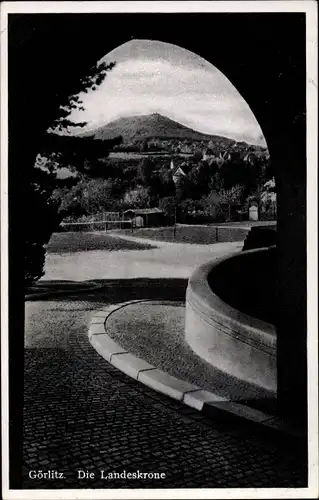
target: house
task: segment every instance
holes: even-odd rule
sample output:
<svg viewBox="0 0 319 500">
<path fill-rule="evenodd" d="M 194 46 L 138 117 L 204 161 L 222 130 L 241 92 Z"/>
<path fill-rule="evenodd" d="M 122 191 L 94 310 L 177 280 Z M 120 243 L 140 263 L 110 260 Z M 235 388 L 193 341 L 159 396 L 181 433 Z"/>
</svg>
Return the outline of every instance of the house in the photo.
<svg viewBox="0 0 319 500">
<path fill-rule="evenodd" d="M 224 152 L 220 152 L 219 157 L 221 159 L 225 161 L 229 161 L 231 158 L 231 154 L 229 152 L 225 151 Z"/>
<path fill-rule="evenodd" d="M 173 159 L 171 159 L 170 168 L 172 172 L 173 183 L 174 181 L 175 185 L 181 178 L 182 177 L 186 177 L 186 175 L 184 171 L 181 167 L 182 166 L 176 166 L 175 168 L 174 164 Z"/>
<path fill-rule="evenodd" d="M 253 165 L 255 157 L 254 153 L 250 151 L 249 152 L 248 151 L 244 157 L 244 162 L 249 163 L 252 165 Z"/>
<path fill-rule="evenodd" d="M 202 161 L 207 161 L 215 157 L 214 156 L 214 155 L 211 149 L 207 148 L 203 151 Z"/>
<path fill-rule="evenodd" d="M 160 226 L 165 223 L 165 216 L 163 210 L 156 208 L 146 208 L 142 209 L 129 209 L 123 212 L 124 220 L 133 220 L 133 227 L 149 227 Z"/>
</svg>

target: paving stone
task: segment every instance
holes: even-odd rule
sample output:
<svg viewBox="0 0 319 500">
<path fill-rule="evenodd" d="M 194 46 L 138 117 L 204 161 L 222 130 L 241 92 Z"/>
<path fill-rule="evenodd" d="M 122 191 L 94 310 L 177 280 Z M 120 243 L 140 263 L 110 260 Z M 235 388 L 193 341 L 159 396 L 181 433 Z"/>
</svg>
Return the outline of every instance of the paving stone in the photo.
<svg viewBox="0 0 319 500">
<path fill-rule="evenodd" d="M 164 372 L 160 370 L 156 369 L 157 370 L 146 371 L 140 373 L 138 378 L 140 382 L 144 384 L 153 389 L 163 393 L 171 397 L 180 401 L 183 399 L 183 396 L 186 391 L 190 391 L 194 389 L 193 385 L 181 380 L 171 376 Z"/>
<path fill-rule="evenodd" d="M 104 315 L 98 316 L 96 316 L 92 317 L 91 321 L 91 325 L 96 324 L 101 324 L 103 325 L 104 333 L 105 331 L 104 326 L 106 314 L 104 312 Z"/>
<path fill-rule="evenodd" d="M 268 428 L 272 428 L 277 430 L 280 431 L 288 431 L 291 435 L 300 436 L 300 433 L 291 425 L 287 425 L 287 422 L 283 420 L 283 419 L 279 417 L 275 417 L 270 419 L 265 422 L 265 424 Z"/>
<path fill-rule="evenodd" d="M 90 338 L 94 335 L 106 334 L 105 333 L 104 321 L 103 323 L 95 324 L 94 323 L 90 325 L 89 332 L 89 338 Z"/>
<path fill-rule="evenodd" d="M 94 312 L 94 316 L 92 318 L 98 317 L 100 318 L 104 318 L 105 320 L 108 310 L 109 312 L 109 306 L 105 308 L 101 310 L 99 310 Z"/>
<path fill-rule="evenodd" d="M 112 356 L 111 361 L 112 365 L 114 366 L 129 376 L 133 378 L 138 379 L 138 377 L 140 370 L 151 370 L 155 368 L 148 363 L 143 360 L 136 357 L 128 353 L 129 354 L 117 354 Z"/>
<path fill-rule="evenodd" d="M 105 360 L 110 361 L 113 354 L 125 353 L 126 351 L 122 348 L 105 334 L 100 335 L 93 335 L 90 340 L 92 345 L 97 351 Z"/>
<path fill-rule="evenodd" d="M 203 407 L 206 402 L 219 402 L 226 401 L 226 399 L 221 396 L 212 393 L 204 390 L 196 390 L 198 391 L 191 392 L 184 394 L 183 402 L 191 407 L 196 409 L 201 411 Z"/>
<path fill-rule="evenodd" d="M 222 401 L 220 402 L 207 402 L 206 405 L 212 409 L 222 410 L 227 412 L 233 415 L 256 422 L 263 422 L 269 419 L 269 415 L 268 415 L 263 412 L 250 407 L 228 401 Z"/>
<path fill-rule="evenodd" d="M 123 373 L 102 358 L 90 344 L 87 333 L 93 310 L 101 310 L 105 304 L 105 292 L 99 300 L 70 299 L 33 303 L 34 311 L 28 320 L 37 331 L 37 340 L 25 352 L 25 383 L 23 457 L 24 464 L 22 489 L 99 488 L 204 488 L 256 487 L 271 488 L 275 487 L 296 488 L 305 487 L 307 483 L 306 457 L 299 441 L 294 439 L 282 440 L 279 435 L 272 439 L 256 432 L 250 433 L 213 418 L 208 419 L 200 412 L 154 391 Z M 143 480 L 129 481 L 122 480 L 107 482 L 97 477 L 90 482 L 77 480 L 75 472 L 78 467 L 94 471 L 103 468 L 108 471 L 135 470 L 164 472 L 167 478 L 162 481 Z M 66 478 L 63 482 L 46 480 L 35 483 L 27 476 L 30 469 L 43 470 L 48 459 L 50 463 L 45 468 L 65 471 Z M 63 334 L 63 342 L 57 346 L 56 337 Z M 94 341 L 108 336 L 93 335 Z"/>
</svg>

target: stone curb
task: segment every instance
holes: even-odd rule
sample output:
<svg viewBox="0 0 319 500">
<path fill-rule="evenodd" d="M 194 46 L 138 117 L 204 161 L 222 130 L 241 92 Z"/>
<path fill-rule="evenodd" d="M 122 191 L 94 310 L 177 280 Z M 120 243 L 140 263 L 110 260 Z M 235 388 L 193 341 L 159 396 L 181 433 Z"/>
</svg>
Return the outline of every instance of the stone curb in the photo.
<svg viewBox="0 0 319 500">
<path fill-rule="evenodd" d="M 130 353 L 110 338 L 106 331 L 106 322 L 109 316 L 116 311 L 132 304 L 150 301 L 153 299 L 139 299 L 111 305 L 94 312 L 90 325 L 88 333 L 90 343 L 103 358 L 122 372 L 152 389 L 166 395 L 208 415 L 223 419 L 228 418 L 235 418 L 247 423 L 261 425 L 265 430 L 276 431 L 302 438 L 303 434 L 278 417 L 267 414 L 261 411 L 245 405 L 231 401 L 217 394 L 202 389 L 195 385 L 172 376 Z"/>
</svg>

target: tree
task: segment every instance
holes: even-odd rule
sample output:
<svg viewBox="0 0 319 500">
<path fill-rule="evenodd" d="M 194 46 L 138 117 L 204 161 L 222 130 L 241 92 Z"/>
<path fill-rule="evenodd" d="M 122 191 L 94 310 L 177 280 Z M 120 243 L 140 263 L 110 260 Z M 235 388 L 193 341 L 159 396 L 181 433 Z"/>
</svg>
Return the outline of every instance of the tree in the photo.
<svg viewBox="0 0 319 500">
<path fill-rule="evenodd" d="M 192 156 L 191 161 L 196 164 L 201 161 L 202 157 L 202 152 L 198 150 L 197 151 L 196 150 Z"/>
<path fill-rule="evenodd" d="M 147 151 L 148 149 L 148 141 L 149 140 L 145 139 L 141 142 L 140 147 L 140 151 L 143 152 Z"/>
<path fill-rule="evenodd" d="M 223 189 L 224 183 L 224 182 L 221 175 L 219 171 L 216 171 L 212 176 L 210 181 L 209 186 L 210 191 L 218 191 L 222 189 Z"/>
<path fill-rule="evenodd" d="M 24 222 L 22 229 L 24 236 L 24 274 L 25 284 L 29 285 L 43 276 L 43 268 L 45 257 L 45 250 L 44 246 L 49 240 L 52 233 L 52 229 L 58 225 L 61 219 L 58 213 L 58 202 L 51 197 L 52 191 L 52 178 L 53 174 L 48 174 L 39 170 L 30 183 L 27 188 L 30 194 L 28 206 L 24 208 Z"/>
<path fill-rule="evenodd" d="M 25 264 L 24 268 L 25 276 L 25 284 L 29 285 L 38 280 L 44 273 L 43 269 L 45 257 L 44 245 L 48 242 L 52 233 L 58 226 L 62 219 L 62 213 L 59 209 L 58 196 L 52 196 L 57 186 L 56 171 L 62 166 L 70 166 L 80 171 L 88 169 L 89 161 L 96 157 L 107 156 L 109 149 L 117 142 L 108 143 L 101 141 L 93 141 L 92 137 L 85 138 L 60 135 L 61 131 L 67 132 L 72 126 L 83 127 L 85 123 L 74 123 L 68 118 L 72 110 L 82 108 L 82 103 L 79 92 L 86 92 L 90 89 L 94 90 L 102 83 L 108 71 L 112 69 L 114 63 L 107 65 L 103 63 L 92 66 L 87 76 L 80 78 L 71 93 L 57 92 L 48 105 L 52 107 L 51 120 L 48 131 L 43 130 L 38 136 L 37 148 L 32 167 L 30 162 L 27 166 L 23 183 L 25 204 L 24 205 L 24 215 L 27 223 L 24 229 Z M 44 165 L 48 168 L 40 168 L 36 161 L 40 152 Z"/>
<path fill-rule="evenodd" d="M 225 213 L 226 220 L 232 220 L 233 218 L 238 216 L 238 211 L 241 207 L 244 199 L 245 188 L 241 185 L 237 185 L 227 190 L 223 189 L 219 191 L 219 201 L 221 210 Z"/>
<path fill-rule="evenodd" d="M 161 198 L 159 201 L 159 207 L 164 213 L 167 218 L 172 220 L 174 218 L 176 207 L 176 201 L 175 196 L 166 196 L 168 197 Z"/>
<path fill-rule="evenodd" d="M 165 197 L 174 196 L 175 194 L 175 185 L 172 178 L 172 174 L 170 170 L 163 166 L 162 167 L 154 171 L 151 176 L 149 182 L 149 190 L 151 198 L 153 205 L 157 205 L 160 199 Z"/>
<path fill-rule="evenodd" d="M 219 202 L 222 204 L 230 206 L 237 206 L 241 204 L 242 202 L 243 195 L 244 191 L 244 186 L 240 185 L 237 185 L 227 190 L 223 189 L 219 191 Z"/>
<path fill-rule="evenodd" d="M 137 186 L 137 187 L 126 192 L 123 201 L 124 206 L 127 208 L 149 208 L 151 199 L 149 194 L 149 190 L 143 186 Z"/>
<path fill-rule="evenodd" d="M 150 185 L 150 180 L 152 175 L 154 164 L 153 166 L 153 161 L 149 158 L 146 157 L 141 160 L 138 166 L 137 181 L 138 179 L 139 184 L 143 185 L 147 187 Z"/>
<path fill-rule="evenodd" d="M 109 210 L 117 210 L 119 202 L 117 203 L 114 196 L 114 192 L 117 188 L 116 182 L 111 179 L 83 179 L 72 188 L 73 189 L 61 192 L 61 201 L 59 209 L 59 213 L 64 217 L 70 216 L 77 217 L 84 215 L 94 215 L 101 212 Z M 55 196 L 59 196 L 59 193 L 55 193 Z"/>
<path fill-rule="evenodd" d="M 180 176 L 180 178 L 176 181 L 175 188 L 176 192 L 175 193 L 177 204 L 178 204 L 184 199 L 188 198 L 190 195 L 191 190 L 192 187 L 190 182 L 186 176 Z"/>
<path fill-rule="evenodd" d="M 195 200 L 191 198 L 187 198 L 180 202 L 179 207 L 179 214 L 181 218 L 182 223 L 184 219 L 187 224 L 187 221 L 191 220 L 195 220 L 196 217 L 202 215 L 202 208 L 199 200 Z"/>
<path fill-rule="evenodd" d="M 224 162 L 221 166 L 219 171 L 221 179 L 223 183 L 223 186 L 226 190 L 231 188 L 238 184 L 245 185 L 249 176 L 247 170 L 245 162 L 239 158 L 234 159 L 236 160 L 230 159 Z"/>
<path fill-rule="evenodd" d="M 264 184 L 260 191 L 260 208 L 262 213 L 265 218 L 275 219 L 277 214 L 277 198 L 275 181 L 274 177 Z"/>
<path fill-rule="evenodd" d="M 226 221 L 226 216 L 225 212 L 222 208 L 220 200 L 220 196 L 218 192 L 212 189 L 209 194 L 203 197 L 200 201 L 200 205 L 202 208 L 205 215 L 210 217 L 212 221 L 221 222 Z"/>
<path fill-rule="evenodd" d="M 213 170 L 210 166 L 206 161 L 201 161 L 194 166 L 189 173 L 188 177 L 190 181 L 194 188 L 193 197 L 199 199 L 204 195 L 208 194 L 209 190 L 209 184 L 211 180 L 212 176 Z"/>
</svg>

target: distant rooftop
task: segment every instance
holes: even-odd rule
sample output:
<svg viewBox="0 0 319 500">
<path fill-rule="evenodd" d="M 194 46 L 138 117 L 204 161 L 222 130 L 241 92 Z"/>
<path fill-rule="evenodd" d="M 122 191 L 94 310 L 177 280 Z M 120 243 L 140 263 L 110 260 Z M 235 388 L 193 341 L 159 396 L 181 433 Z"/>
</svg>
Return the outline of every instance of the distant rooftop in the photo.
<svg viewBox="0 0 319 500">
<path fill-rule="evenodd" d="M 129 209 L 123 212 L 126 213 L 131 212 L 137 215 L 141 215 L 158 214 L 162 214 L 163 212 L 164 211 L 158 208 L 147 208 L 143 209 Z"/>
</svg>

